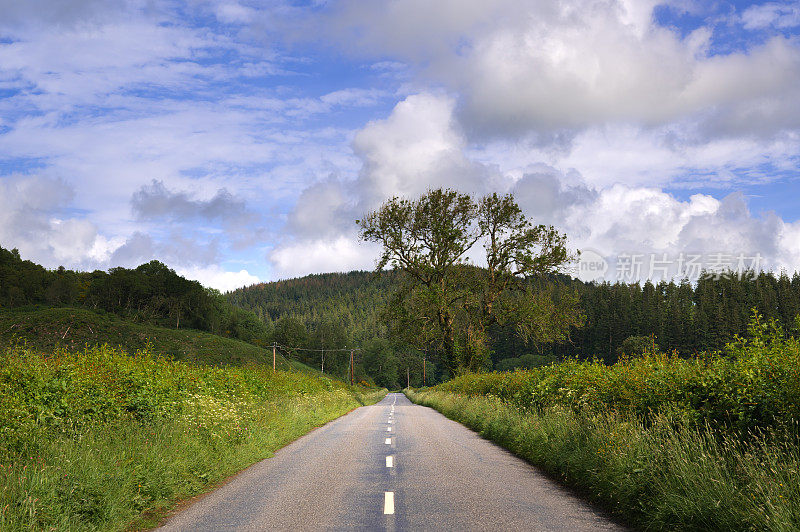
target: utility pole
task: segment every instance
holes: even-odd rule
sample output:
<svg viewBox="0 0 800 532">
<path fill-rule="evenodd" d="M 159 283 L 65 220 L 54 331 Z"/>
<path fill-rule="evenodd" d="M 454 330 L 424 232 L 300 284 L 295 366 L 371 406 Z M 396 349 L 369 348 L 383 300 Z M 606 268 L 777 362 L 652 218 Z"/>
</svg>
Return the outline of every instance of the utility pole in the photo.
<svg viewBox="0 0 800 532">
<path fill-rule="evenodd" d="M 408 365 L 407 368 L 407 388 L 410 388 L 410 373 Z"/>
<path fill-rule="evenodd" d="M 426 353 L 424 353 L 423 356 L 423 386 L 426 386 Z"/>
<path fill-rule="evenodd" d="M 350 383 L 351 387 L 353 385 L 354 375 L 354 351 L 352 348 L 350 351 Z"/>
<path fill-rule="evenodd" d="M 273 353 L 273 372 L 277 371 L 276 370 L 276 345 L 274 341 L 273 343 L 272 349 Z"/>
</svg>

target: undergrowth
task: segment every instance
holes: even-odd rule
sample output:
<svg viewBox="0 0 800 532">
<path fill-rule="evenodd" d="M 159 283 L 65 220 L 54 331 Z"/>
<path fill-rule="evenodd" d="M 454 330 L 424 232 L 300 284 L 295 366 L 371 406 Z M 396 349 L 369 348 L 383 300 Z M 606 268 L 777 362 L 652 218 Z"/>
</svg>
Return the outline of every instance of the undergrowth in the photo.
<svg viewBox="0 0 800 532">
<path fill-rule="evenodd" d="M 0 352 L 0 530 L 58 529 L 82 530 L 138 528 L 155 524 L 176 500 L 200 493 L 226 477 L 263 458 L 290 441 L 360 405 L 378 401 L 386 392 L 345 386 L 335 381 L 303 374 L 280 371 L 273 373 L 270 366 L 257 366 L 216 368 L 168 360 L 144 349 L 132 355 L 109 347 L 92 347 L 79 352 L 58 350 L 48 358 L 19 346 Z"/>
</svg>

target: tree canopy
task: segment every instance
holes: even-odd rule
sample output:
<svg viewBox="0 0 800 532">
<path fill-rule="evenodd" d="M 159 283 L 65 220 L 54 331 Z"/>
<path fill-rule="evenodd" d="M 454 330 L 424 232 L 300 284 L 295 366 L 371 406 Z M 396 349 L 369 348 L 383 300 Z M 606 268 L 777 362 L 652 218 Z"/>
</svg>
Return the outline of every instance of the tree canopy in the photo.
<svg viewBox="0 0 800 532">
<path fill-rule="evenodd" d="M 566 248 L 566 237 L 552 226 L 536 225 L 524 216 L 512 195 L 491 194 L 478 199 L 449 189 L 435 189 L 414 200 L 394 197 L 358 222 L 362 240 L 379 243 L 383 249 L 376 268 L 378 272 L 389 266 L 402 272 L 401 285 L 390 300 L 386 312 L 391 331 L 419 349 L 433 348 L 448 371 L 453 374 L 464 369 L 474 370 L 490 366 L 487 328 L 495 324 L 517 323 L 520 332 L 541 341 L 561 337 L 581 321 L 576 299 L 565 297 L 556 302 L 539 297 L 527 280 L 552 275 L 568 264 L 574 256 Z M 485 265 L 477 267 L 469 260 L 470 254 L 477 243 L 483 243 Z M 562 320 L 543 323 L 553 316 L 553 304 L 567 309 Z"/>
</svg>

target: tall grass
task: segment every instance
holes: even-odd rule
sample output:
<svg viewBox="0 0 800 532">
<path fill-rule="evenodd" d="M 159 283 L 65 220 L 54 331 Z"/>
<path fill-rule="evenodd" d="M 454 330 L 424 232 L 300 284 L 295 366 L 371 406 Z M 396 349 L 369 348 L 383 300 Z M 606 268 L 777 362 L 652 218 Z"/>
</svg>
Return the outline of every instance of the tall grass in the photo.
<svg viewBox="0 0 800 532">
<path fill-rule="evenodd" d="M 655 415 L 648 424 L 612 413 L 589 415 L 558 406 L 549 407 L 537 413 L 523 412 L 495 397 L 465 396 L 434 390 L 415 392 L 407 389 L 407 394 L 414 402 L 433 407 L 452 419 L 462 423 L 536 465 L 635 527 L 645 530 L 762 530 L 788 531 L 800 529 L 800 453 L 795 439 L 773 433 L 755 435 L 746 443 L 731 435 L 722 435 L 707 427 L 699 430 L 670 415 Z"/>
<path fill-rule="evenodd" d="M 741 434 L 761 428 L 775 427 L 789 420 L 800 420 L 800 340 L 787 336 L 774 322 L 764 323 L 755 315 L 748 339 L 737 338 L 722 353 L 708 354 L 688 359 L 664 353 L 648 353 L 608 366 L 599 361 L 573 360 L 533 369 L 502 373 L 470 374 L 458 377 L 439 386 L 440 390 L 469 395 L 490 395 L 498 397 L 522 410 L 534 412 L 550 406 L 561 405 L 577 411 L 604 409 L 633 415 L 645 422 L 653 414 L 666 411 L 678 413 L 699 426 L 705 424 L 724 431 L 737 431 Z"/>
<path fill-rule="evenodd" d="M 78 352 L 58 351 L 48 358 L 18 347 L 0 353 L 0 530 L 57 529 L 120 529 L 153 525 L 175 501 L 203 491 L 310 430 L 362 404 L 377 401 L 386 392 L 352 389 L 334 381 L 296 373 L 272 372 L 271 367 L 216 368 L 166 360 L 146 350 L 130 355 L 110 347 L 97 347 Z"/>
<path fill-rule="evenodd" d="M 800 530 L 800 356 L 800 341 L 787 336 L 773 323 L 764 323 L 756 316 L 751 326 L 750 339 L 738 339 L 720 353 L 689 360 L 653 352 L 609 367 L 598 362 L 573 360 L 533 370 L 475 375 L 464 375 L 433 388 L 406 392 L 412 400 L 435 408 L 549 472 L 630 523 L 644 530 Z"/>
</svg>

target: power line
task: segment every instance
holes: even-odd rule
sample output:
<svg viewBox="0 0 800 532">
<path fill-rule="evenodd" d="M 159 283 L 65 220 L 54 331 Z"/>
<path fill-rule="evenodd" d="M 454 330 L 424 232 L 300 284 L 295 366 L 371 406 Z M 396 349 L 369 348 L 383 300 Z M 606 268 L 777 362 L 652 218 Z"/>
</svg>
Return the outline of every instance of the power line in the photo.
<svg viewBox="0 0 800 532">
<path fill-rule="evenodd" d="M 275 368 L 275 353 L 276 349 L 280 349 L 286 352 L 296 351 L 317 352 L 322 352 L 324 357 L 324 351 L 333 352 L 350 352 L 349 369 L 349 375 L 350 385 L 353 386 L 354 376 L 354 355 L 355 351 L 361 351 L 361 348 L 318 349 L 309 348 L 289 347 L 281 345 L 282 344 L 273 343 L 273 371 Z"/>
<path fill-rule="evenodd" d="M 353 348 L 325 349 L 302 348 L 296 347 L 290 347 L 284 346 L 280 344 L 276 344 L 277 347 L 287 351 L 299 351 L 322 352 L 326 352 L 343 351 L 348 352 L 352 350 L 355 351 L 360 351 L 362 348 Z"/>
</svg>

